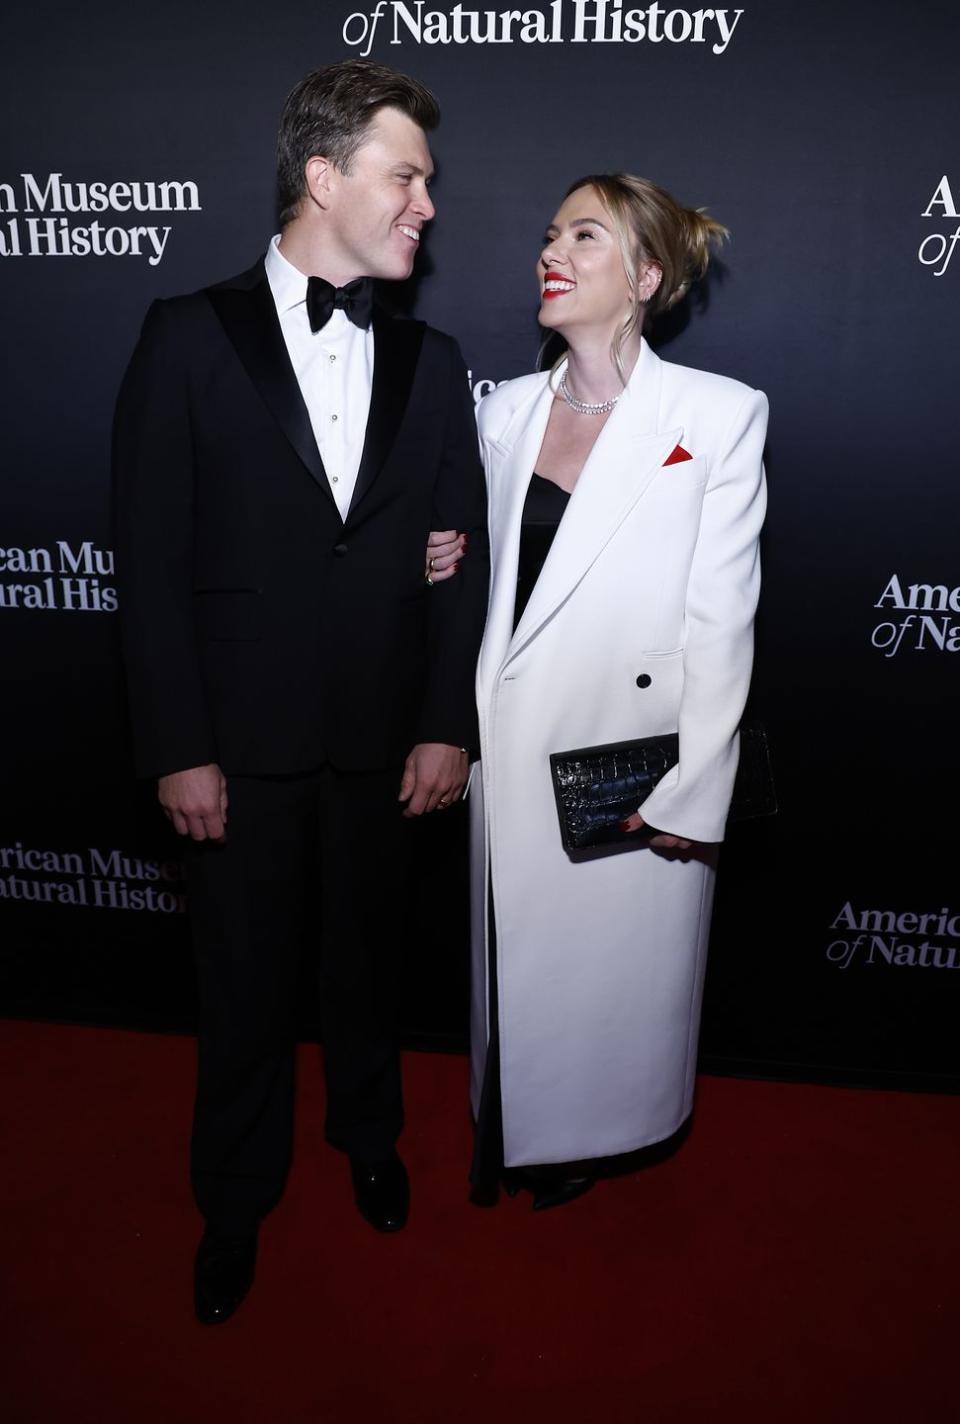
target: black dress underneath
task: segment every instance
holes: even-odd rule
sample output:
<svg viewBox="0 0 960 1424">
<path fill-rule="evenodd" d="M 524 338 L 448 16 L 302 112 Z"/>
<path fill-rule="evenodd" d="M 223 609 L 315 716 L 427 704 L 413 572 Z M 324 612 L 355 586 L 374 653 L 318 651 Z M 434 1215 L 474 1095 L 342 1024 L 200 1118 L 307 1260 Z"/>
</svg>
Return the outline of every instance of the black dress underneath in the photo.
<svg viewBox="0 0 960 1424">
<path fill-rule="evenodd" d="M 492 894 L 488 892 L 488 1045 L 481 1096 L 477 1119 L 474 1151 L 470 1179 L 475 1189 L 495 1188 L 503 1173 L 504 1157 L 500 1069 L 495 915 Z M 517 585 L 513 625 L 516 629 L 545 562 L 570 496 L 556 484 L 534 473 L 527 491 L 522 516 Z"/>
</svg>

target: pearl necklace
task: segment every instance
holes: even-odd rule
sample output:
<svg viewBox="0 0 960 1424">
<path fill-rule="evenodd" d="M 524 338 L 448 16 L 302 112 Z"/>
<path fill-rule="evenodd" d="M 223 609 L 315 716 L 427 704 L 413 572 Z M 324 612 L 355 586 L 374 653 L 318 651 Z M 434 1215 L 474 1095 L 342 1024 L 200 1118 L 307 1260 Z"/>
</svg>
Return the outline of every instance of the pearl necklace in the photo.
<svg viewBox="0 0 960 1424">
<path fill-rule="evenodd" d="M 570 391 L 567 384 L 567 376 L 565 371 L 559 383 L 559 391 L 566 403 L 577 413 L 583 415 L 596 415 L 609 413 L 616 405 L 620 398 L 620 394 L 603 402 L 592 403 L 580 401 Z"/>
</svg>

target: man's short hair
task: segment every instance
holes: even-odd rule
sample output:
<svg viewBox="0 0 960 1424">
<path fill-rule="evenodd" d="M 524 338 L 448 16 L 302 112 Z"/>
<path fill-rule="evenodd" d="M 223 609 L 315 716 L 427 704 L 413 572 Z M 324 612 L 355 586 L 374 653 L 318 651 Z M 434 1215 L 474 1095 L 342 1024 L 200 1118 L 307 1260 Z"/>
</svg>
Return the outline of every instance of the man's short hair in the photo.
<svg viewBox="0 0 960 1424">
<path fill-rule="evenodd" d="M 397 108 L 427 132 L 437 127 L 441 114 L 435 97 L 422 83 L 408 76 L 368 60 L 350 59 L 311 72 L 294 87 L 283 106 L 278 137 L 277 181 L 280 222 L 282 227 L 297 216 L 306 190 L 305 165 L 311 156 L 322 155 L 346 172 L 376 113 L 383 107 Z"/>
</svg>

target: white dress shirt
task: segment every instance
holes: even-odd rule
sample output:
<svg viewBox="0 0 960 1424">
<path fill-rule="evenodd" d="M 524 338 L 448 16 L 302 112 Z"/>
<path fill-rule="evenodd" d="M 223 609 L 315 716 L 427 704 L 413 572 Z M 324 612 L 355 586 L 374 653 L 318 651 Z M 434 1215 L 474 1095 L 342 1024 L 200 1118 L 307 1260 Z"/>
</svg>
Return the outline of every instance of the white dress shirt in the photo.
<svg viewBox="0 0 960 1424">
<path fill-rule="evenodd" d="M 306 306 L 307 278 L 280 253 L 278 235 L 272 238 L 264 261 L 286 347 L 303 396 L 332 493 L 342 518 L 346 518 L 354 491 L 363 449 L 371 396 L 374 360 L 373 326 L 365 330 L 354 325 L 342 310 L 335 310 L 327 324 L 318 333 L 311 332 Z"/>
</svg>

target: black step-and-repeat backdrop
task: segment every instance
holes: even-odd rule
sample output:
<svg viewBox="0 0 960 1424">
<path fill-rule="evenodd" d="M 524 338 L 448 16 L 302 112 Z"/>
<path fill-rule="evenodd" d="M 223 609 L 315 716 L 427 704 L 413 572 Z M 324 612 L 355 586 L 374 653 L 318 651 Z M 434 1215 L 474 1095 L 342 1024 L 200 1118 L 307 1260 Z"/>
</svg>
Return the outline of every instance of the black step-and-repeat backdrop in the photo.
<svg viewBox="0 0 960 1424">
<path fill-rule="evenodd" d="M 741 8 L 695 9 L 617 0 L 538 0 L 520 11 L 408 0 L 188 4 L 52 3 L 5 18 L 7 117 L 0 140 L 0 292 L 3 304 L 3 480 L 0 561 L 5 790 L 0 808 L 0 963 L 6 1012 L 168 1027 L 190 1025 L 194 1001 L 177 843 L 130 772 L 116 636 L 116 599 L 108 508 L 109 428 L 116 389 L 150 298 L 197 287 L 247 267 L 273 233 L 273 142 L 281 100 L 305 70 L 352 53 L 410 70 L 436 90 L 445 118 L 435 138 L 437 215 L 405 302 L 462 342 L 475 397 L 534 366 L 539 343 L 533 268 L 542 231 L 570 181 L 586 171 L 625 169 L 656 178 L 688 203 L 706 205 L 734 234 L 712 282 L 657 338 L 666 359 L 726 372 L 770 393 L 770 509 L 753 710 L 768 726 L 782 807 L 777 819 L 736 827 L 724 851 L 702 1046 L 707 1067 L 955 1087 L 959 1080 L 960 894 L 953 816 L 960 799 L 957 746 L 960 589 L 956 332 L 960 318 L 960 106 L 956 76 L 960 17 L 948 0 L 746 0 Z M 454 1044 L 466 1031 L 465 831 L 459 812 L 419 830 L 418 872 L 406 907 L 384 906 L 384 927 L 408 962 L 405 1019 L 410 1039 Z"/>
</svg>

